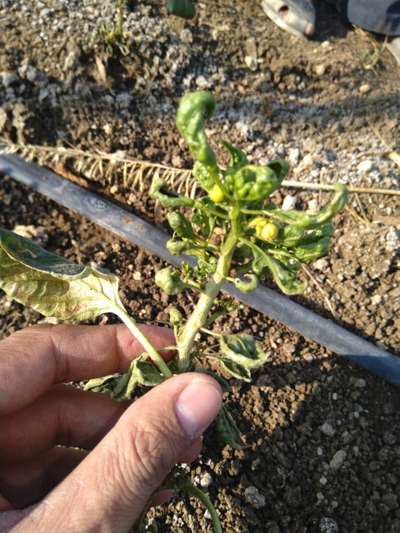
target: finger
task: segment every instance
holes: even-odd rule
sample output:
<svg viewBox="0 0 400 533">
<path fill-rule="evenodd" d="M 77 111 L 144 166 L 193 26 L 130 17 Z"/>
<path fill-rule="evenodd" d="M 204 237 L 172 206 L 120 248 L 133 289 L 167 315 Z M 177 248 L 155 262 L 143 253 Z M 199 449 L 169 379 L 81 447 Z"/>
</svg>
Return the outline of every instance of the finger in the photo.
<svg viewBox="0 0 400 533">
<path fill-rule="evenodd" d="M 8 511 L 13 509 L 13 507 L 8 500 L 6 500 L 0 493 L 0 512 Z"/>
<path fill-rule="evenodd" d="M 7 463 L 0 468 L 0 493 L 9 503 L 15 509 L 20 509 L 39 501 L 46 495 L 68 475 L 88 454 L 82 450 L 72 449 L 57 447 L 33 459 L 16 463 Z"/>
<path fill-rule="evenodd" d="M 130 402 L 117 402 L 104 394 L 86 392 L 71 386 L 58 385 L 30 405 L 10 415 L 0 417 L 0 464 L 9 461 L 22 461 L 36 456 L 57 445 L 92 449 L 114 425 Z"/>
<path fill-rule="evenodd" d="M 178 458 L 177 463 L 185 463 L 189 464 L 195 461 L 198 457 L 201 451 L 203 442 L 201 438 L 200 438 L 198 439 L 197 439 L 186 449 L 183 452 Z"/>
<path fill-rule="evenodd" d="M 0 415 L 9 413 L 28 405 L 46 391 L 52 384 L 85 379 L 126 371 L 132 358 L 142 353 L 143 348 L 124 325 L 102 326 L 79 326 L 61 325 L 26 328 L 0 342 Z M 142 325 L 141 329 L 157 349 L 175 344 L 172 332 L 165 328 Z"/>
<path fill-rule="evenodd" d="M 113 429 L 63 483 L 48 495 L 46 503 L 38 506 L 40 521 L 33 524 L 28 517 L 20 524 L 21 531 L 30 531 L 33 527 L 56 531 L 58 525 L 67 519 L 71 531 L 112 531 L 116 533 L 128 531 L 138 517 L 148 501 L 161 484 L 179 458 L 205 430 L 217 414 L 221 405 L 221 389 L 215 380 L 204 374 L 180 374 L 167 380 L 134 403 L 127 409 Z"/>
</svg>

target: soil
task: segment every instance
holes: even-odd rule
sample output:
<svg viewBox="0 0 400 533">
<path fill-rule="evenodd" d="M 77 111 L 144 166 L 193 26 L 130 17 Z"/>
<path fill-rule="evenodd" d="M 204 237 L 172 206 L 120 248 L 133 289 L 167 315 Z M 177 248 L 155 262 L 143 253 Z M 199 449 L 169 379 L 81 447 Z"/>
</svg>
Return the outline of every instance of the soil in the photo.
<svg viewBox="0 0 400 533">
<path fill-rule="evenodd" d="M 219 154 L 218 139 L 223 137 L 243 148 L 255 162 L 285 156 L 292 164 L 291 180 L 332 183 L 338 180 L 357 186 L 399 188 L 400 169 L 388 155 L 400 145 L 400 70 L 391 56 L 368 34 L 347 25 L 331 7 L 320 2 L 316 38 L 303 42 L 279 30 L 263 13 L 258 2 L 230 0 L 199 3 L 195 20 L 183 21 L 167 15 L 163 2 L 128 3 L 125 25 L 127 55 L 107 50 L 98 34 L 99 24 L 113 21 L 113 1 L 76 0 L 29 2 L 2 0 L 0 6 L 0 137 L 17 145 L 71 146 L 85 151 L 113 153 L 187 169 L 192 161 L 173 124 L 178 97 L 187 90 L 210 88 L 218 100 L 218 112 L 207 130 Z M 396 388 L 242 304 L 218 325 L 219 329 L 251 332 L 261 339 L 270 356 L 268 364 L 256 374 L 252 385 L 235 382 L 227 401 L 243 434 L 243 450 L 216 446 L 217 436 L 213 428 L 206 434 L 204 452 L 191 471 L 196 483 L 207 483 L 226 532 L 309 533 L 400 532 L 400 394 Z M 310 267 L 308 289 L 297 301 L 400 356 L 400 207 L 395 196 L 353 195 L 349 208 L 338 218 L 334 244 L 328 256 Z M 121 293 L 130 313 L 145 322 L 166 323 L 167 309 L 177 298 L 163 296 L 152 280 L 162 262 L 7 178 L 0 177 L 0 225 L 32 237 L 48 249 L 83 263 L 94 261 L 121 276 Z M 79 170 L 79 156 L 52 168 L 119 202 L 157 224 L 163 224 L 163 213 L 145 193 L 134 192 L 118 172 L 110 176 Z M 211 526 L 202 506 L 178 500 L 153 512 L 160 531 L 207 531 Z M 42 320 L 39 314 L 0 297 L 0 336 Z M 326 194 L 284 189 L 275 197 L 278 203 L 293 194 L 299 207 L 314 208 L 323 204 Z M 187 296 L 177 300 L 187 310 L 192 300 Z"/>
</svg>

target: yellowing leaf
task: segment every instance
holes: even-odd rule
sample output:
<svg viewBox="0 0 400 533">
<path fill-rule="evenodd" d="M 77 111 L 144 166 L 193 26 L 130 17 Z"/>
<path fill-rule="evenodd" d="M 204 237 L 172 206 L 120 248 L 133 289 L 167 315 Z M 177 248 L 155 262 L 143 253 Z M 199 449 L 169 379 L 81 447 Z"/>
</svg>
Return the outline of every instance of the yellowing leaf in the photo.
<svg viewBox="0 0 400 533">
<path fill-rule="evenodd" d="M 73 263 L 46 251 L 31 241 L 6 230 L 0 229 L 0 287 L 11 298 L 23 304 L 28 305 L 45 316 L 53 316 L 63 320 L 86 320 L 95 318 L 105 312 L 115 312 L 116 308 L 124 308 L 118 296 L 118 278 L 111 274 L 94 268 L 86 267 Z"/>
</svg>

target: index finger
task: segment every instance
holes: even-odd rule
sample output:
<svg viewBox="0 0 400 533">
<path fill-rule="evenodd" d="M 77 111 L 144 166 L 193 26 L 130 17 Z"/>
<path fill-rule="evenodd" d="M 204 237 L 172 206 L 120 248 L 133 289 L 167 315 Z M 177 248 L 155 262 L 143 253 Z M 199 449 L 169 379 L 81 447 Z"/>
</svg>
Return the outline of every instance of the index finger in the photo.
<svg viewBox="0 0 400 533">
<path fill-rule="evenodd" d="M 24 329 L 12 335 L 0 342 L 0 415 L 6 414 L 28 405 L 42 394 L 52 385 L 58 383 L 93 378 L 127 370 L 133 357 L 141 354 L 145 350 L 123 324 L 103 326 L 73 326 L 69 325 L 49 326 L 37 326 Z M 169 329 L 154 326 L 141 325 L 140 328 L 157 350 L 174 344 L 174 335 Z"/>
</svg>

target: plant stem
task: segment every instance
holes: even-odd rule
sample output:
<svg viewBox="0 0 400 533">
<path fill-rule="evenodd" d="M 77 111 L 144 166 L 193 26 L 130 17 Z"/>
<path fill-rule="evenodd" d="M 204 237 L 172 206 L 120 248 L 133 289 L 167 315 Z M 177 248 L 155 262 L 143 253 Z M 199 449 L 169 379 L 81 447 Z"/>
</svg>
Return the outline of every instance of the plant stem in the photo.
<svg viewBox="0 0 400 533">
<path fill-rule="evenodd" d="M 172 376 L 172 373 L 167 365 L 161 356 L 145 335 L 141 331 L 133 318 L 129 316 L 127 312 L 122 308 L 116 307 L 113 312 L 119 317 L 128 328 L 132 334 L 136 339 L 143 347 L 145 352 L 147 352 L 151 358 L 165 378 L 168 378 Z"/>
<path fill-rule="evenodd" d="M 193 312 L 185 325 L 178 341 L 179 359 L 179 370 L 186 371 L 190 365 L 190 354 L 193 343 L 197 334 L 206 323 L 208 314 L 229 272 L 233 253 L 239 238 L 238 219 L 240 212 L 238 207 L 234 207 L 230 214 L 232 225 L 231 230 L 221 248 L 221 253 L 214 273 L 209 279 L 199 299 Z"/>
<path fill-rule="evenodd" d="M 199 499 L 210 513 L 213 526 L 214 533 L 223 533 L 222 527 L 217 513 L 212 503 L 207 494 L 206 494 L 201 490 L 193 485 L 188 479 L 183 482 L 181 482 L 179 488 L 185 492 Z"/>
</svg>

